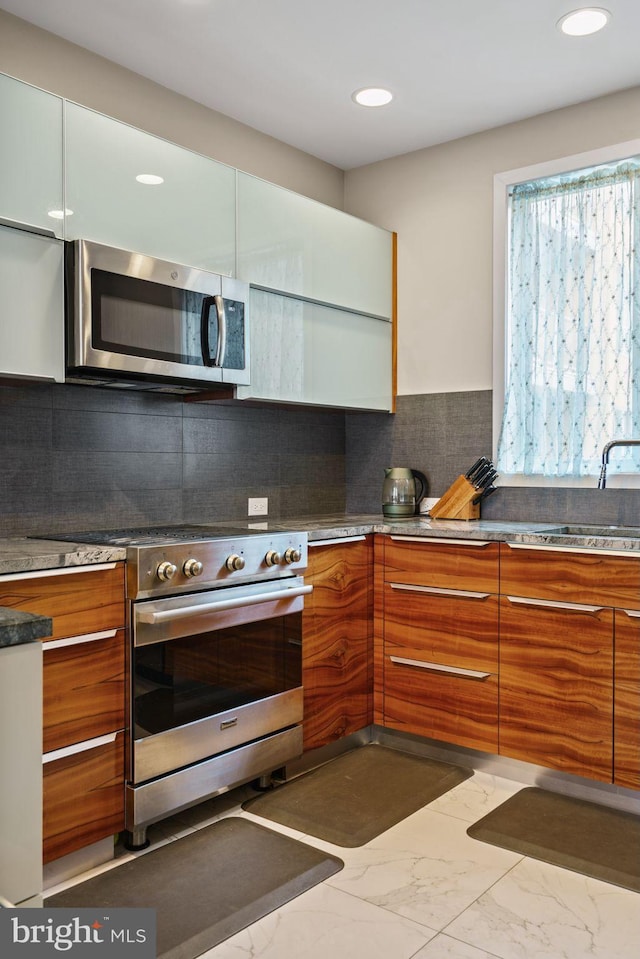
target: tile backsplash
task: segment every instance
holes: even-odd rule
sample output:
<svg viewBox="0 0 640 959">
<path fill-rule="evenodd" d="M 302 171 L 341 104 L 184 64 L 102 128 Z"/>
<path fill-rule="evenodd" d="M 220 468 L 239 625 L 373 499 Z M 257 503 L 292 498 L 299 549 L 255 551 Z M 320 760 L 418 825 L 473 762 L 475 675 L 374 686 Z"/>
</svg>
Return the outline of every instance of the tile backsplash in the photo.
<svg viewBox="0 0 640 959">
<path fill-rule="evenodd" d="M 221 402 L 187 402 L 178 396 L 82 386 L 17 384 L 0 386 L 0 536 L 64 532 L 85 529 L 180 523 L 200 523 L 246 519 L 248 497 L 268 496 L 270 517 L 342 513 L 345 507 L 344 414 L 295 408 L 282 409 Z"/>
<path fill-rule="evenodd" d="M 346 500 L 348 512 L 377 512 L 381 510 L 381 493 L 385 466 L 406 466 L 421 470 L 429 480 L 429 496 L 440 497 L 458 475 L 465 472 L 480 455 L 492 456 L 492 392 L 488 390 L 451 393 L 398 396 L 396 416 L 381 414 L 347 414 L 346 419 Z M 502 487 L 482 505 L 482 517 L 488 519 L 539 522 L 565 522 L 640 526 L 640 490 L 622 489 L 597 490 L 595 477 L 593 488 Z"/>
<path fill-rule="evenodd" d="M 491 391 L 399 396 L 396 414 L 347 412 L 226 402 L 190 402 L 173 395 L 69 385 L 0 384 L 0 537 L 139 525 L 216 522 L 247 519 L 247 498 L 268 496 L 270 519 L 350 513 L 381 514 L 381 490 L 386 466 L 410 466 L 427 474 L 430 496 L 438 496 L 480 455 L 491 456 Z M 482 516 L 490 519 L 640 525 L 640 490 L 559 489 L 503 487 L 483 505 Z"/>
</svg>

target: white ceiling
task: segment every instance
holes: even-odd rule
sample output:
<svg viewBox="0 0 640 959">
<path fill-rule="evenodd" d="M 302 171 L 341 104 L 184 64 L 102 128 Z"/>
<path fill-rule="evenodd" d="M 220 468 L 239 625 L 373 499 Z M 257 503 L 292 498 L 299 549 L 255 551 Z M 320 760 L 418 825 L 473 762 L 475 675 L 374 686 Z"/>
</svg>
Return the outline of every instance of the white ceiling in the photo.
<svg viewBox="0 0 640 959">
<path fill-rule="evenodd" d="M 614 16 L 603 32 L 587 38 L 567 38 L 556 29 L 558 17 L 580 5 L 580 0 L 0 0 L 4 9 L 191 98 L 344 169 L 390 157 L 640 84 L 640 0 L 600 0 Z M 396 96 L 390 105 L 374 110 L 356 106 L 350 97 L 353 90 L 370 85 L 388 87 Z"/>
</svg>

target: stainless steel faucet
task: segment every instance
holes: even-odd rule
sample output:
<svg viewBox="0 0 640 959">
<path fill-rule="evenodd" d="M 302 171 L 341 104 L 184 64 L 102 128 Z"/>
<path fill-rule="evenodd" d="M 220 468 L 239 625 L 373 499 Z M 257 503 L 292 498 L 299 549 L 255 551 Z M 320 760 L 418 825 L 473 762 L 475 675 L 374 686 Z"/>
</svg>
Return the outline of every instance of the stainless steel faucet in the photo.
<svg viewBox="0 0 640 959">
<path fill-rule="evenodd" d="M 611 441 L 604 446 L 602 456 L 602 462 L 598 485 L 598 489 L 604 489 L 606 486 L 606 473 L 609 460 L 609 456 L 611 449 L 617 446 L 640 446 L 640 439 L 636 440 L 624 440 L 620 439 Z"/>
</svg>

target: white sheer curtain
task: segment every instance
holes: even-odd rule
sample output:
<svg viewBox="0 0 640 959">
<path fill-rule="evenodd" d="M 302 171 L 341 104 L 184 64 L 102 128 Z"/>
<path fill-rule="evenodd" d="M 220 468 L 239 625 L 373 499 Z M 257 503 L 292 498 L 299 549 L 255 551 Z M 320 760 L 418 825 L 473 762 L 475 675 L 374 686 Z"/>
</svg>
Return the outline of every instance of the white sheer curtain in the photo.
<svg viewBox="0 0 640 959">
<path fill-rule="evenodd" d="M 640 438 L 640 306 L 635 295 L 640 296 L 640 221 L 638 189 L 640 162 L 636 159 L 514 186 L 510 199 L 506 339 L 506 383 L 504 413 L 498 452 L 498 467 L 504 473 L 563 477 L 597 475 L 603 444 L 613 438 Z M 632 450 L 618 465 L 634 463 Z"/>
</svg>

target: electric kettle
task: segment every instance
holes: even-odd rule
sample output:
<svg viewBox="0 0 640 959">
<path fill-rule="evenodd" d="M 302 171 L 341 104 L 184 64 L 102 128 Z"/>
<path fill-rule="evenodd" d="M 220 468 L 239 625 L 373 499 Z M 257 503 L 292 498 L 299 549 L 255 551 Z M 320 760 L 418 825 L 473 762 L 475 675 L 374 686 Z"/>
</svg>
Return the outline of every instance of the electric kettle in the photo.
<svg viewBox="0 0 640 959">
<path fill-rule="evenodd" d="M 395 518 L 409 517 L 417 514 L 419 504 L 428 491 L 428 482 L 424 474 L 410 468 L 386 468 L 382 492 L 382 509 L 384 517 Z"/>
</svg>

